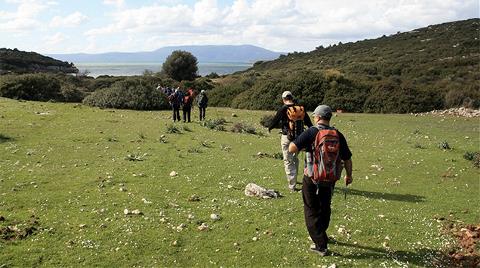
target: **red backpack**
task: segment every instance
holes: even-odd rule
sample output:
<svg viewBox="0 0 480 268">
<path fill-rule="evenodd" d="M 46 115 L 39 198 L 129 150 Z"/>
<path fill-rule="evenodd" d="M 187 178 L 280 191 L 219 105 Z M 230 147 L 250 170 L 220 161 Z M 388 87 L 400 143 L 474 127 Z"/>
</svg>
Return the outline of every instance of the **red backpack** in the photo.
<svg viewBox="0 0 480 268">
<path fill-rule="evenodd" d="M 339 156 L 340 148 L 340 141 L 338 131 L 333 128 L 324 129 L 320 128 L 316 136 L 313 149 L 313 176 L 312 178 L 313 182 L 317 184 L 321 182 L 330 182 L 334 183 L 340 178 L 342 166 Z"/>
</svg>

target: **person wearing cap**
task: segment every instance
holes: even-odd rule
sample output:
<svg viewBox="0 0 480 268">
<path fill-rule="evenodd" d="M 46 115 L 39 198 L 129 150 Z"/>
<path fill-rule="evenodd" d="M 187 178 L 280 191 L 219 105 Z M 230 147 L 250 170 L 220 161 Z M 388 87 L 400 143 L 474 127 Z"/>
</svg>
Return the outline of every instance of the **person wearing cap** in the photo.
<svg viewBox="0 0 480 268">
<path fill-rule="evenodd" d="M 320 182 L 317 186 L 312 180 L 306 173 L 303 179 L 302 193 L 304 206 L 304 215 L 307 229 L 311 238 L 315 245 L 310 249 L 323 257 L 329 254 L 327 245 L 328 243 L 328 238 L 326 231 L 329 225 L 331 213 L 331 200 L 333 193 L 334 183 L 330 182 Z M 306 149 L 307 158 L 312 152 L 316 136 L 320 129 L 335 129 L 329 125 L 332 115 L 332 111 L 330 107 L 326 105 L 319 105 L 314 111 L 312 115 L 314 119 L 315 126 L 308 129 L 295 139 L 289 146 L 290 153 L 296 153 L 301 150 Z M 352 183 L 352 162 L 351 158 L 352 154 L 349 148 L 346 140 L 343 134 L 337 130 L 340 145 L 339 152 L 339 157 L 342 161 L 346 171 L 345 180 L 346 185 Z"/>
<path fill-rule="evenodd" d="M 201 90 L 201 91 L 197 98 L 197 102 L 199 109 L 199 119 L 200 121 L 205 120 L 205 116 L 207 105 L 208 107 L 208 98 L 206 94 L 205 90 Z"/>
<path fill-rule="evenodd" d="M 299 162 L 297 153 L 290 153 L 288 149 L 291 141 L 288 136 L 289 126 L 289 122 L 287 114 L 288 109 L 293 106 L 300 106 L 295 104 L 293 94 L 289 91 L 284 91 L 282 94 L 282 100 L 284 105 L 278 110 L 275 116 L 272 120 L 270 125 L 268 129 L 269 132 L 274 128 L 280 124 L 282 132 L 281 139 L 281 145 L 286 176 L 288 181 L 288 186 L 289 190 L 293 192 L 298 191 L 296 187 L 297 179 L 298 168 Z M 306 113 L 304 119 L 304 124 L 311 128 L 312 122 Z"/>
</svg>

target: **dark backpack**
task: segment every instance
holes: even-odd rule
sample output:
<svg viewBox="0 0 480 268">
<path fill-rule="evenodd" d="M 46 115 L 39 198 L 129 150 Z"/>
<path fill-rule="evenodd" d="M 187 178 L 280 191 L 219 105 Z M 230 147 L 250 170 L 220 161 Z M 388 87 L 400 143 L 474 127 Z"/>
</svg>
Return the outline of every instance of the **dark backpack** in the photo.
<svg viewBox="0 0 480 268">
<path fill-rule="evenodd" d="M 295 105 L 296 106 L 291 106 L 287 108 L 288 128 L 287 135 L 288 139 L 292 141 L 293 140 L 301 134 L 304 130 L 304 123 L 305 111 L 303 106 Z"/>
<path fill-rule="evenodd" d="M 312 178 L 313 182 L 317 184 L 321 182 L 330 182 L 334 183 L 340 178 L 342 166 L 339 156 L 340 150 L 340 140 L 338 132 L 335 128 L 325 128 L 319 127 L 319 130 L 316 136 L 313 147 L 313 174 Z"/>
</svg>

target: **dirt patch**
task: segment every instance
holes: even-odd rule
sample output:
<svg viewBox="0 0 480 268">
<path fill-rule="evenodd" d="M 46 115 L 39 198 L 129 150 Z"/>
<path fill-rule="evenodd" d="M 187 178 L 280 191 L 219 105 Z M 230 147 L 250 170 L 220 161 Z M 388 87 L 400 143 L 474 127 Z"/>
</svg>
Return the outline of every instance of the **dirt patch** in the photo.
<svg viewBox="0 0 480 268">
<path fill-rule="evenodd" d="M 456 241 L 456 245 L 451 248 L 447 250 L 447 255 L 449 256 L 451 263 L 457 267 L 480 267 L 480 224 L 471 224 L 467 225 L 462 223 L 454 222 L 446 222 L 443 231 L 446 234 L 454 237 Z"/>
<path fill-rule="evenodd" d="M 0 240 L 10 241 L 21 240 L 26 238 L 36 233 L 39 228 L 39 224 L 38 220 L 35 216 L 31 216 L 31 218 L 26 222 L 19 223 L 7 225 L 0 225 Z M 4 216 L 0 216 L 2 220 L 1 222 L 6 223 L 7 221 Z"/>
</svg>

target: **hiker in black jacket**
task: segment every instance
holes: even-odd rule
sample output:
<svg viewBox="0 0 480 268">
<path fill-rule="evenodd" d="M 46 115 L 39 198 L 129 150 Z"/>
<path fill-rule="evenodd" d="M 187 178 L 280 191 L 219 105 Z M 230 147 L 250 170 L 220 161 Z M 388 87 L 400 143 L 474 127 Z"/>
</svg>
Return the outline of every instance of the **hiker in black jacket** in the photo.
<svg viewBox="0 0 480 268">
<path fill-rule="evenodd" d="M 288 187 L 292 192 L 299 191 L 296 187 L 299 162 L 297 153 L 289 153 L 288 148 L 290 143 L 295 137 L 295 136 L 303 131 L 303 123 L 309 127 L 312 127 L 312 122 L 304 110 L 303 106 L 295 104 L 293 96 L 289 90 L 282 93 L 282 99 L 284 104 L 277 112 L 268 129 L 270 131 L 281 123 L 282 134 L 281 137 L 281 145 L 286 176 L 288 181 Z M 296 129 L 292 129 L 292 124 L 294 124 L 290 118 L 289 120 L 289 108 L 290 112 L 294 110 L 303 112 L 303 116 L 300 121 L 301 125 Z"/>
<path fill-rule="evenodd" d="M 340 179 L 342 169 L 345 167 L 346 173 L 344 178 L 346 186 L 352 182 L 352 162 L 351 158 L 352 154 L 349 148 L 346 140 L 342 133 L 334 128 L 330 127 L 330 120 L 332 116 L 332 111 L 330 107 L 325 105 L 319 105 L 314 111 L 312 115 L 314 119 L 315 126 L 308 129 L 298 137 L 290 144 L 289 149 L 290 153 L 296 153 L 301 150 L 305 149 L 307 157 L 306 166 L 304 173 L 302 192 L 304 207 L 304 215 L 307 229 L 314 244 L 310 249 L 321 256 L 325 256 L 329 254 L 327 245 L 328 243 L 328 237 L 326 231 L 329 225 L 331 213 L 331 201 L 336 179 Z M 313 149 L 318 133 L 322 130 L 334 130 L 338 137 L 338 163 L 336 172 L 334 174 L 335 177 L 333 181 L 324 181 L 314 182 L 314 163 L 321 161 L 322 165 L 320 167 L 325 167 L 324 162 L 317 157 L 311 158 L 313 160 L 308 162 L 308 157 L 313 157 Z"/>
</svg>

